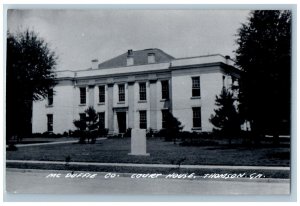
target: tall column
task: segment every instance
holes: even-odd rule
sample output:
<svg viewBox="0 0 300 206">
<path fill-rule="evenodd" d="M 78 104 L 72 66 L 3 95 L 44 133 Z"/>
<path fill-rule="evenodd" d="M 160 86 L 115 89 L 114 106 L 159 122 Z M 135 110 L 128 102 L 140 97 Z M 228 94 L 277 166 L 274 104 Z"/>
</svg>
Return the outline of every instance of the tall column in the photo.
<svg viewBox="0 0 300 206">
<path fill-rule="evenodd" d="M 128 128 L 134 128 L 134 82 L 128 82 Z"/>
<path fill-rule="evenodd" d="M 114 130 L 114 124 L 113 119 L 114 121 L 113 110 L 113 88 L 114 84 L 108 84 L 107 87 L 107 101 L 108 107 L 107 111 L 108 123 L 109 134 L 112 134 Z"/>
<path fill-rule="evenodd" d="M 94 107 L 94 85 L 89 85 L 88 88 L 89 89 L 88 92 L 89 95 L 88 104 L 90 107 Z"/>
<path fill-rule="evenodd" d="M 157 81 L 155 80 L 150 80 L 150 127 L 155 130 L 157 129 L 157 90 Z"/>
</svg>

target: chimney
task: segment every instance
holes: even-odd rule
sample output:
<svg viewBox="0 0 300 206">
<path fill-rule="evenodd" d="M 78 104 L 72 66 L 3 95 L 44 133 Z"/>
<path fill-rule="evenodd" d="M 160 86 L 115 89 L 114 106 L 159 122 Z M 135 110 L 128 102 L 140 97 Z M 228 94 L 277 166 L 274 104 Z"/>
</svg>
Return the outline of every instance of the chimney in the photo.
<svg viewBox="0 0 300 206">
<path fill-rule="evenodd" d="M 90 62 L 92 62 L 92 69 L 98 69 L 98 59 L 94 59 Z"/>
<path fill-rule="evenodd" d="M 133 51 L 131 48 L 129 51 L 128 49 L 127 56 L 127 66 L 135 65 L 134 64 Z"/>
<path fill-rule="evenodd" d="M 230 57 L 231 56 L 227 55 L 225 57 L 226 61 L 225 59 L 226 64 L 229 64 Z"/>
<path fill-rule="evenodd" d="M 127 56 L 132 56 L 133 54 L 133 50 L 131 48 L 129 51 L 128 49 Z"/>
</svg>

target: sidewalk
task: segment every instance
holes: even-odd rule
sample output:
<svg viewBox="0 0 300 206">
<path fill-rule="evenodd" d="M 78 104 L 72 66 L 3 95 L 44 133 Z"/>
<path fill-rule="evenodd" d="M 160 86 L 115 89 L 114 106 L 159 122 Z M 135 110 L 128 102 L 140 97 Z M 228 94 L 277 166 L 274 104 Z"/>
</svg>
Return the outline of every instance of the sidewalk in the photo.
<svg viewBox="0 0 300 206">
<path fill-rule="evenodd" d="M 50 145 L 59 144 L 63 144 L 74 143 L 78 142 L 78 139 L 74 140 L 70 140 L 62 141 L 56 141 L 44 143 L 39 143 L 23 144 L 17 144 L 14 146 L 18 147 L 22 147 L 37 146 Z M 108 138 L 106 138 L 98 138 L 95 140 L 104 140 Z"/>
<path fill-rule="evenodd" d="M 180 165 L 180 168 L 189 169 L 219 169 L 242 170 L 240 169 L 247 170 L 268 170 L 275 171 L 279 170 L 284 171 L 290 171 L 290 167 L 286 167 L 266 166 L 232 166 L 212 165 Z M 76 165 L 81 166 L 79 165 L 88 166 L 109 166 L 130 167 L 138 167 L 157 168 L 178 168 L 178 165 L 164 164 L 146 164 L 124 163 L 107 163 L 87 162 L 68 162 L 68 165 Z M 6 160 L 7 163 L 13 163 L 34 164 L 53 164 L 64 165 L 67 163 L 64 161 L 47 161 L 25 160 Z"/>
</svg>

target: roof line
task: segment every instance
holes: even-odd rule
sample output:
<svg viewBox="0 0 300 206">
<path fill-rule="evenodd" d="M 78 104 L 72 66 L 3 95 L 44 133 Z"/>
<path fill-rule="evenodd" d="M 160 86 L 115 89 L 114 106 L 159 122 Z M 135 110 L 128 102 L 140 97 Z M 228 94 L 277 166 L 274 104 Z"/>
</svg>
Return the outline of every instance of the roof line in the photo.
<svg viewBox="0 0 300 206">
<path fill-rule="evenodd" d="M 57 72 L 74 72 L 74 70 L 60 70 L 58 71 L 54 71 Z M 75 69 L 75 71 L 76 71 L 76 70 Z"/>
<path fill-rule="evenodd" d="M 175 60 L 186 59 L 197 58 L 202 57 L 217 56 L 221 56 L 225 58 L 226 57 L 220 54 L 210 54 L 208 55 L 195 56 L 189 57 L 175 58 Z"/>
<path fill-rule="evenodd" d="M 135 67 L 145 65 L 149 65 L 162 64 L 171 63 L 169 62 L 160 62 L 158 63 L 144 64 L 133 65 L 127 66 L 110 67 L 102 68 L 93 69 L 89 68 L 87 69 L 77 70 L 74 72 L 81 71 L 87 71 L 91 70 L 92 71 L 99 70 L 110 69 L 115 68 L 130 67 Z"/>
</svg>

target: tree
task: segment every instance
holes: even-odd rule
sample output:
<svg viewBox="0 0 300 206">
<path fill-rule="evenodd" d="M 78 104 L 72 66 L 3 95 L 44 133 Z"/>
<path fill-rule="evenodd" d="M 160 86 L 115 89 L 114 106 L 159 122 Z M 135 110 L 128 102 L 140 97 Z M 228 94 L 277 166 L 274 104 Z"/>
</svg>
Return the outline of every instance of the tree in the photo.
<svg viewBox="0 0 300 206">
<path fill-rule="evenodd" d="M 98 118 L 98 116 L 94 108 L 92 107 L 87 107 L 89 108 L 85 110 L 86 116 L 87 127 L 89 131 L 93 131 L 97 129 L 98 129 L 99 125 Z"/>
<path fill-rule="evenodd" d="M 7 128 L 6 132 L 7 144 L 12 136 L 20 136 L 28 134 L 31 134 L 32 101 L 40 100 L 46 97 L 49 90 L 55 86 L 55 75 L 54 71 L 56 66 L 57 56 L 49 48 L 48 44 L 33 31 L 25 30 L 27 31 L 12 33 L 8 32 L 7 37 L 7 76 L 6 99 L 6 122 Z"/>
<path fill-rule="evenodd" d="M 180 121 L 176 118 L 174 117 L 172 113 L 168 111 L 167 113 L 166 111 L 165 122 L 165 128 L 164 128 L 162 133 L 164 133 L 166 140 L 169 141 L 173 140 L 175 144 L 176 142 L 176 137 L 177 139 L 180 132 L 183 128 Z"/>
<path fill-rule="evenodd" d="M 79 143 L 85 143 L 85 140 L 86 138 L 93 140 L 90 142 L 95 143 L 95 138 L 98 132 L 99 128 L 99 123 L 98 116 L 94 108 L 92 107 L 88 107 L 85 111 L 85 116 L 82 118 L 78 120 L 74 120 L 73 122 L 74 126 L 78 128 L 81 131 Z"/>
<path fill-rule="evenodd" d="M 239 93 L 240 111 L 243 118 L 251 122 L 251 128 L 254 133 L 261 134 L 271 134 L 278 139 L 279 133 L 290 133 L 291 76 L 291 11 L 268 10 L 268 11 L 259 10 L 251 12 L 249 20 L 246 24 L 242 24 L 241 28 L 239 29 L 237 43 L 239 48 L 235 51 L 236 55 L 236 64 L 240 67 L 243 72 L 241 73 Z"/>
<path fill-rule="evenodd" d="M 224 136 L 224 137 L 229 139 L 229 143 L 231 143 L 231 139 L 238 136 L 240 131 L 240 124 L 241 124 L 239 115 L 234 104 L 236 100 L 235 99 L 232 93 L 223 87 L 223 88 L 220 95 L 216 96 L 215 105 L 219 107 L 218 108 L 214 110 L 215 114 L 211 116 L 210 121 L 214 126 L 214 131 L 220 133 L 220 135 Z"/>
</svg>

